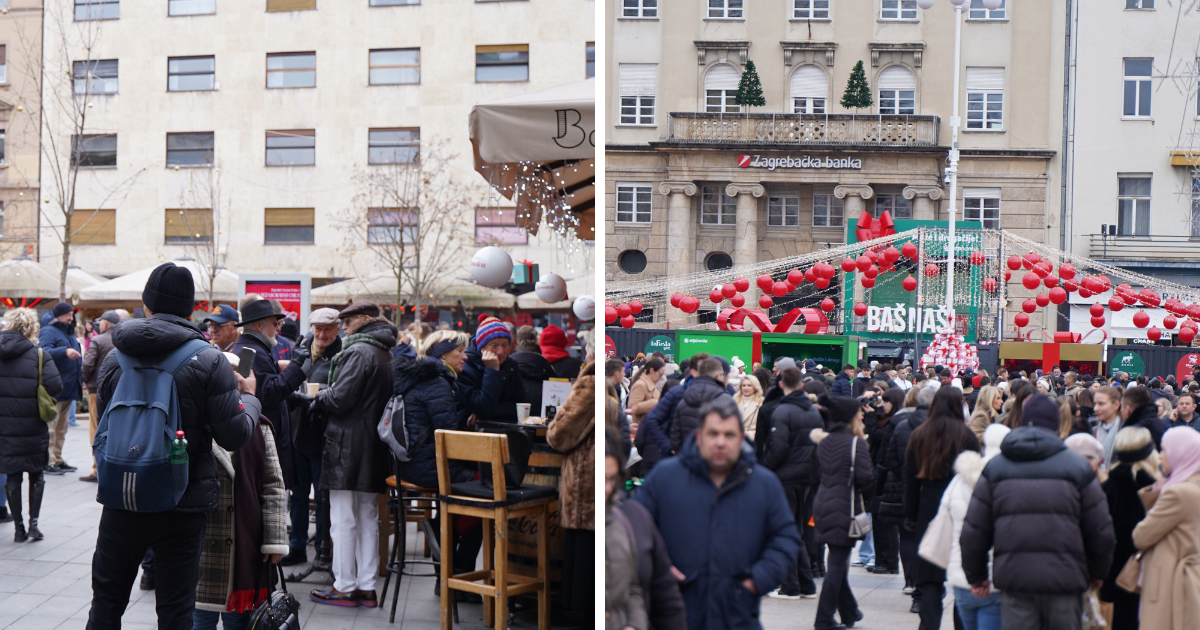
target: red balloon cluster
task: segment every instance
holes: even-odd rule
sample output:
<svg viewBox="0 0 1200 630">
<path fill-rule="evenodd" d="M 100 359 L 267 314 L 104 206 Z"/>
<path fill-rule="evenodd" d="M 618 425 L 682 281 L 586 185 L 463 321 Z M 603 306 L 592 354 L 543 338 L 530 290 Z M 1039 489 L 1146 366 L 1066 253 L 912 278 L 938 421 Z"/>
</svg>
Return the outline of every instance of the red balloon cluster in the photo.
<svg viewBox="0 0 1200 630">
<path fill-rule="evenodd" d="M 918 256 L 918 249 L 916 245 L 910 241 L 902 245 L 901 250 L 902 255 L 912 260 L 916 260 Z"/>
</svg>

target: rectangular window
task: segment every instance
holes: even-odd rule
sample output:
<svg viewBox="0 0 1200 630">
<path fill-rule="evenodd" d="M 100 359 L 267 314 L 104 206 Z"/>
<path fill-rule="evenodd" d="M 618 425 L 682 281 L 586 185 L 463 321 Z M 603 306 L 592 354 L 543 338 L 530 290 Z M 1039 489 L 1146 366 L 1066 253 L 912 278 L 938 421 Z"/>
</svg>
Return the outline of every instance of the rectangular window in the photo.
<svg viewBox="0 0 1200 630">
<path fill-rule="evenodd" d="M 967 129 L 986 130 L 1003 130 L 1004 75 L 1005 69 L 1001 67 L 988 68 L 980 67 L 968 67 L 966 73 L 967 111 Z"/>
<path fill-rule="evenodd" d="M 80 168 L 117 167 L 117 135 L 111 135 L 86 135 L 74 137 L 72 156 L 72 164 Z"/>
<path fill-rule="evenodd" d="M 178 16 L 201 15 L 215 14 L 216 4 L 216 0 L 169 0 L 168 12 L 169 16 Z"/>
<path fill-rule="evenodd" d="M 916 0 L 881 0 L 881 10 L 880 19 L 885 20 L 917 20 L 917 5 Z"/>
<path fill-rule="evenodd" d="M 116 94 L 118 90 L 118 60 L 96 60 L 94 61 L 77 61 L 73 63 L 74 94 L 79 95 L 99 95 Z"/>
<path fill-rule="evenodd" d="M 391 49 L 371 50 L 369 56 L 369 84 L 374 85 L 403 84 L 417 84 L 420 80 L 420 48 L 410 49 Z"/>
<path fill-rule="evenodd" d="M 619 64 L 620 125 L 640 125 L 651 126 L 655 125 L 655 97 L 657 64 Z"/>
<path fill-rule="evenodd" d="M 618 185 L 616 203 L 616 223 L 650 223 L 652 219 L 652 187 L 648 185 Z"/>
<path fill-rule="evenodd" d="M 267 12 L 282 12 L 304 10 L 313 10 L 317 8 L 316 4 L 316 0 L 267 0 Z"/>
<path fill-rule="evenodd" d="M 504 82 L 529 81 L 529 60 L 528 45 L 524 44 L 498 45 L 476 46 L 476 82 Z"/>
<path fill-rule="evenodd" d="M 799 197 L 795 196 L 770 196 L 768 199 L 768 226 L 790 227 L 799 225 Z"/>
<path fill-rule="evenodd" d="M 622 0 L 622 12 L 621 17 L 626 18 L 657 18 L 658 0 Z"/>
<path fill-rule="evenodd" d="M 1151 78 L 1153 59 L 1124 59 L 1124 86 L 1123 115 L 1127 117 L 1149 117 L 1151 113 Z"/>
<path fill-rule="evenodd" d="M 115 245 L 115 209 L 75 209 L 70 219 L 71 245 Z"/>
<path fill-rule="evenodd" d="M 826 99 L 822 98 L 808 97 L 797 97 L 793 99 L 793 113 L 808 114 L 825 114 Z"/>
<path fill-rule="evenodd" d="M 420 132 L 419 128 L 397 128 L 393 129 L 369 129 L 369 164 L 408 164 L 415 163 L 419 160 Z"/>
<path fill-rule="evenodd" d="M 282 130 L 266 132 L 266 166 L 302 166 L 315 164 L 315 130 Z"/>
<path fill-rule="evenodd" d="M 516 209 L 486 208 L 477 208 L 475 214 L 475 240 L 477 244 L 514 245 L 523 245 L 528 243 L 528 233 L 524 228 L 517 226 Z"/>
<path fill-rule="evenodd" d="M 1200 236 L 1200 176 L 1193 176 L 1192 180 L 1191 197 L 1191 236 L 1196 237 Z"/>
<path fill-rule="evenodd" d="M 118 0 L 75 0 L 74 4 L 76 21 L 100 20 L 119 19 L 119 4 Z"/>
<path fill-rule="evenodd" d="M 1154 9 L 1154 0 L 1126 0 L 1126 9 L 1144 10 Z"/>
<path fill-rule="evenodd" d="M 990 10 L 985 7 L 982 0 L 971 0 L 969 15 L 969 19 L 974 20 L 1003 20 L 1007 18 L 1006 13 L 1006 0 L 1002 0 L 999 9 Z"/>
<path fill-rule="evenodd" d="M 793 0 L 793 8 L 792 19 L 801 20 L 828 20 L 830 17 L 829 9 L 831 0 Z"/>
<path fill-rule="evenodd" d="M 1118 206 L 1118 234 L 1122 236 L 1146 236 L 1150 234 L 1151 177 L 1119 177 Z"/>
<path fill-rule="evenodd" d="M 214 143 L 214 132 L 201 132 L 197 133 L 167 133 L 167 146 L 166 163 L 167 167 L 176 166 L 209 166 L 213 163 Z"/>
<path fill-rule="evenodd" d="M 0 164 L 5 164 L 6 136 L 6 130 L 0 130 Z M 2 205 L 0 205 L 0 213 L 2 213 Z"/>
<path fill-rule="evenodd" d="M 415 5 L 420 4 L 420 0 L 370 0 L 369 6 L 392 6 Z"/>
<path fill-rule="evenodd" d="M 7 83 L 7 75 L 6 52 L 6 45 L 0 45 L 0 83 Z"/>
<path fill-rule="evenodd" d="M 879 92 L 879 108 L 880 114 L 889 115 L 911 115 L 915 114 L 915 90 L 880 89 Z"/>
<path fill-rule="evenodd" d="M 873 216 L 878 217 L 885 211 L 889 212 L 893 219 L 912 219 L 912 201 L 903 197 L 901 193 L 876 193 L 875 211 Z"/>
<path fill-rule="evenodd" d="M 368 243 L 376 245 L 392 245 L 399 246 L 416 244 L 419 236 L 418 230 L 419 217 L 417 212 L 399 208 L 370 208 L 368 212 Z"/>
<path fill-rule="evenodd" d="M 215 56 L 200 56 L 198 57 L 180 57 L 168 59 L 168 91 L 200 91 L 213 90 L 215 86 Z"/>
<path fill-rule="evenodd" d="M 743 0 L 708 0 L 708 18 L 713 19 L 743 19 Z"/>
<path fill-rule="evenodd" d="M 718 186 L 704 186 L 702 191 L 701 208 L 701 225 L 736 225 L 736 204 L 734 198 L 726 194 L 724 185 Z"/>
<path fill-rule="evenodd" d="M 585 53 L 585 78 L 593 78 L 595 75 L 595 57 L 596 51 L 594 42 L 590 42 L 586 44 Z"/>
<path fill-rule="evenodd" d="M 705 111 L 709 113 L 738 113 L 740 108 L 734 101 L 736 90 L 711 90 L 706 90 Z"/>
<path fill-rule="evenodd" d="M 812 222 L 812 227 L 842 227 L 844 222 L 844 210 L 843 199 L 836 197 L 831 189 L 814 190 Z"/>
<path fill-rule="evenodd" d="M 264 214 L 265 244 L 314 244 L 314 208 L 266 208 Z"/>
<path fill-rule="evenodd" d="M 963 221 L 980 221 L 985 229 L 1000 229 L 1000 189 L 963 189 Z"/>
<path fill-rule="evenodd" d="M 316 67 L 316 52 L 301 52 L 297 53 L 275 53 L 267 55 L 267 88 L 300 88 L 315 87 L 316 81 L 315 77 Z"/>
<path fill-rule="evenodd" d="M 210 243 L 213 235 L 213 215 L 211 209 L 166 209 L 164 231 L 166 244 L 187 244 Z"/>
</svg>

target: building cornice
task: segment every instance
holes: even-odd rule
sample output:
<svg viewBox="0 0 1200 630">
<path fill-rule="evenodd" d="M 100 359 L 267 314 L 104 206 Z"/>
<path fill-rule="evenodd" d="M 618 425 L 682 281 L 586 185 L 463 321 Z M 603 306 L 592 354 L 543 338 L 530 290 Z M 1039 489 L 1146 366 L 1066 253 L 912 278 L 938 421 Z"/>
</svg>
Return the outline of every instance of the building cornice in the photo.
<svg viewBox="0 0 1200 630">
<path fill-rule="evenodd" d="M 936 146 L 890 146 L 873 144 L 777 143 L 706 142 L 702 144 L 693 142 L 675 142 L 668 140 L 647 143 L 652 150 L 661 151 L 801 151 L 833 153 L 835 152 L 880 153 L 933 154 L 946 154 L 950 147 Z M 636 150 L 631 147 L 626 150 Z"/>
<path fill-rule="evenodd" d="M 881 53 L 911 53 L 913 57 L 913 66 L 919 68 L 922 66 L 922 57 L 925 44 L 921 42 L 898 43 L 870 42 L 868 45 L 871 52 L 872 67 L 879 67 L 879 58 Z"/>
<path fill-rule="evenodd" d="M 744 65 L 748 58 L 748 50 L 751 45 L 750 40 L 695 40 L 694 43 L 697 49 L 698 63 L 702 66 L 706 64 L 706 54 L 709 50 L 720 51 L 728 51 L 737 53 L 740 65 Z"/>
<path fill-rule="evenodd" d="M 1050 159 L 1057 155 L 1057 151 L 1045 149 L 987 149 L 974 148 L 970 149 L 960 149 L 960 154 L 964 157 L 989 158 L 1014 158 L 1037 159 Z"/>
<path fill-rule="evenodd" d="M 780 43 L 784 51 L 784 60 L 786 68 L 793 66 L 793 53 L 797 51 L 808 52 L 824 52 L 826 61 L 825 64 L 828 68 L 834 66 L 835 51 L 837 46 L 837 42 L 795 41 L 781 41 Z"/>
</svg>

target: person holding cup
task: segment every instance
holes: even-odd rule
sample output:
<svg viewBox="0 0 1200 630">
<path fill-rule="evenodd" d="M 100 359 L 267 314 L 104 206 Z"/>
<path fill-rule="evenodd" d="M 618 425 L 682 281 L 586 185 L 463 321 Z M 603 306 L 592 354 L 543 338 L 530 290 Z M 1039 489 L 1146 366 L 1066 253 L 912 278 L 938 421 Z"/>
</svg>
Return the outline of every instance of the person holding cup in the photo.
<svg viewBox="0 0 1200 630">
<path fill-rule="evenodd" d="M 457 411 L 460 422 L 464 427 L 473 425 L 472 419 L 494 422 L 514 423 L 518 422 L 517 404 L 534 402 L 528 400 L 516 363 L 508 357 L 513 337 L 502 322 L 494 317 L 486 317 L 480 324 L 475 334 L 474 341 L 467 349 L 464 367 L 457 380 Z"/>
</svg>

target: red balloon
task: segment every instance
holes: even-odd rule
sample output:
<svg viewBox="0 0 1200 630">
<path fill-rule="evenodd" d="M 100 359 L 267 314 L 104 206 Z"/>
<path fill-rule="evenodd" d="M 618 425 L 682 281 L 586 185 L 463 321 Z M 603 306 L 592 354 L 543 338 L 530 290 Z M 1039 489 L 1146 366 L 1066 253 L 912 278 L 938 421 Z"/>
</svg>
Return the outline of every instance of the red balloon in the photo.
<svg viewBox="0 0 1200 630">
<path fill-rule="evenodd" d="M 1171 315 L 1167 315 L 1163 320 L 1163 327 L 1169 330 L 1175 328 L 1178 322 L 1177 318 Z"/>
<path fill-rule="evenodd" d="M 868 308 L 866 304 L 862 302 L 858 302 L 853 308 L 853 311 L 856 316 L 864 316 L 868 313 Z"/>
<path fill-rule="evenodd" d="M 1018 313 L 1014 318 L 1014 324 L 1019 328 L 1023 328 L 1029 324 L 1029 316 L 1025 313 Z"/>
<path fill-rule="evenodd" d="M 1041 283 L 1041 278 L 1035 273 L 1031 271 L 1025 274 L 1022 280 L 1022 284 L 1026 289 L 1031 290 L 1036 289 Z"/>
<path fill-rule="evenodd" d="M 1090 315 L 1094 317 L 1104 316 L 1104 306 L 1099 303 L 1093 303 L 1089 308 Z"/>
<path fill-rule="evenodd" d="M 637 315 L 641 313 L 643 309 L 643 306 L 639 300 L 634 299 L 629 302 L 630 312 L 633 315 Z"/>
<path fill-rule="evenodd" d="M 1022 261 L 1020 257 L 1014 255 L 1009 257 L 1007 261 L 1007 265 L 1009 269 L 1015 271 L 1020 269 L 1022 265 Z"/>
<path fill-rule="evenodd" d="M 681 300 L 680 307 L 685 313 L 691 314 L 696 312 L 700 306 L 700 301 L 698 297 L 688 295 Z"/>
<path fill-rule="evenodd" d="M 719 289 L 714 289 L 710 292 L 709 297 L 710 301 L 714 303 L 714 304 L 718 304 L 724 300 L 724 296 Z"/>
<path fill-rule="evenodd" d="M 1189 318 L 1196 319 L 1200 319 L 1200 304 L 1192 303 L 1187 308 L 1187 314 Z"/>
<path fill-rule="evenodd" d="M 1122 310 L 1126 305 L 1124 301 L 1119 297 L 1114 295 L 1109 299 L 1108 304 L 1110 311 L 1116 312 Z"/>
<path fill-rule="evenodd" d="M 763 274 L 758 277 L 756 281 L 758 288 L 763 291 L 769 291 L 774 281 L 770 275 Z"/>
<path fill-rule="evenodd" d="M 1161 331 L 1156 327 L 1150 327 L 1147 331 L 1147 338 L 1155 342 L 1159 341 L 1162 335 L 1162 331 Z"/>
<path fill-rule="evenodd" d="M 969 259 L 972 265 L 983 265 L 985 262 L 985 256 L 980 250 L 975 250 L 970 254 Z"/>
<path fill-rule="evenodd" d="M 908 258 L 915 260 L 918 256 L 918 249 L 916 245 L 911 242 L 907 242 L 902 245 L 901 250 L 901 254 Z"/>
<path fill-rule="evenodd" d="M 924 267 L 924 272 L 926 276 L 931 278 L 936 277 L 939 273 L 939 268 L 937 264 L 933 263 L 929 263 Z"/>
<path fill-rule="evenodd" d="M 633 328 L 635 324 L 635 320 L 633 316 L 627 316 L 622 318 L 620 322 L 622 327 L 627 328 L 625 329 Z"/>
<path fill-rule="evenodd" d="M 820 307 L 823 311 L 828 312 L 832 312 L 835 308 L 835 304 L 833 300 L 827 297 L 820 303 Z"/>
<path fill-rule="evenodd" d="M 1037 274 L 1039 278 L 1044 278 L 1048 276 L 1050 272 L 1049 264 L 1044 261 L 1032 266 L 1032 271 Z"/>
<path fill-rule="evenodd" d="M 1022 306 L 1022 310 L 1026 313 L 1032 313 L 1036 310 L 1037 306 L 1036 302 L 1032 299 L 1028 299 L 1023 301 Z"/>
<path fill-rule="evenodd" d="M 1152 308 L 1155 308 L 1159 306 L 1161 302 L 1160 296 L 1151 289 L 1145 287 L 1138 295 L 1139 300 L 1145 305 Z"/>
<path fill-rule="evenodd" d="M 763 309 L 768 309 L 773 306 L 773 302 L 772 298 L 768 295 L 763 295 L 758 299 L 759 306 Z"/>
<path fill-rule="evenodd" d="M 1101 283 L 1101 292 L 1107 292 L 1111 287 L 1111 281 L 1106 275 L 1102 274 L 1097 276 L 1097 280 Z"/>
<path fill-rule="evenodd" d="M 1080 284 L 1076 281 L 1072 279 L 1064 279 L 1062 283 L 1062 287 L 1069 292 L 1076 292 L 1080 290 Z"/>
<path fill-rule="evenodd" d="M 984 279 L 982 284 L 984 291 L 988 292 L 992 292 L 996 291 L 997 287 L 997 282 L 995 278 L 989 277 Z"/>
<path fill-rule="evenodd" d="M 1186 344 L 1190 344 L 1196 335 L 1196 329 L 1191 327 L 1181 328 L 1178 334 L 1180 341 Z"/>
<path fill-rule="evenodd" d="M 726 283 L 721 289 L 721 293 L 724 298 L 730 298 L 737 294 L 737 290 L 732 283 Z"/>
<path fill-rule="evenodd" d="M 818 276 L 830 280 L 833 278 L 836 273 L 836 269 L 831 265 L 827 263 L 821 262 L 816 265 Z"/>
<path fill-rule="evenodd" d="M 1031 252 L 1023 256 L 1022 264 L 1027 270 L 1030 269 L 1039 262 L 1041 261 L 1041 257 L 1037 253 Z"/>
<path fill-rule="evenodd" d="M 788 293 L 787 285 L 783 282 L 775 282 L 772 287 L 771 292 L 775 297 L 782 297 Z"/>
<path fill-rule="evenodd" d="M 803 283 L 804 279 L 804 273 L 797 269 L 794 269 L 788 272 L 787 281 L 793 285 L 798 286 Z"/>
<path fill-rule="evenodd" d="M 742 308 L 745 304 L 745 297 L 740 294 L 735 294 L 730 300 L 731 305 L 736 308 Z"/>
<path fill-rule="evenodd" d="M 1139 328 L 1144 328 L 1149 325 L 1150 320 L 1149 315 L 1143 311 L 1139 311 L 1133 315 L 1133 324 Z"/>
<path fill-rule="evenodd" d="M 872 265 L 865 271 L 863 273 L 866 278 L 873 279 L 877 277 L 880 272 L 879 268 L 874 265 Z"/>
<path fill-rule="evenodd" d="M 744 277 L 739 277 L 734 280 L 733 284 L 738 292 L 746 292 L 749 288 L 749 280 Z"/>
<path fill-rule="evenodd" d="M 1012 272 L 1008 270 L 1005 270 L 1004 274 L 1005 282 L 1009 282 L 1011 280 Z"/>
<path fill-rule="evenodd" d="M 912 276 L 908 276 L 902 281 L 902 285 L 905 290 L 910 292 L 915 290 L 917 287 L 917 280 Z"/>
<path fill-rule="evenodd" d="M 872 265 L 871 259 L 864 255 L 862 255 L 857 258 L 856 262 L 856 266 L 859 272 L 863 272 Z"/>
<path fill-rule="evenodd" d="M 901 257 L 901 252 L 893 246 L 890 246 L 885 249 L 882 256 L 883 260 L 889 264 L 889 265 L 894 263 Z"/>
<path fill-rule="evenodd" d="M 788 294 L 792 292 L 796 289 L 796 285 L 789 281 L 790 280 L 785 280 L 784 283 L 787 289 Z"/>
<path fill-rule="evenodd" d="M 1085 288 L 1080 287 L 1078 293 L 1081 298 L 1088 298 L 1092 296 L 1093 292 Z"/>
<path fill-rule="evenodd" d="M 680 306 L 680 301 L 684 298 L 683 294 L 676 292 L 671 296 L 670 301 L 671 306 L 677 308 Z"/>
<path fill-rule="evenodd" d="M 817 288 L 822 290 L 827 288 L 830 284 L 830 279 L 821 277 L 823 278 L 817 278 L 814 284 Z"/>
<path fill-rule="evenodd" d="M 875 251 L 871 250 L 866 250 L 863 255 L 870 259 L 873 265 L 877 262 L 878 256 Z"/>
<path fill-rule="evenodd" d="M 1075 278 L 1074 277 L 1076 273 L 1076 268 L 1070 263 L 1063 263 L 1059 268 L 1059 275 L 1063 280 Z"/>
<path fill-rule="evenodd" d="M 876 279 L 874 278 L 864 276 L 859 280 L 864 288 L 873 288 L 876 283 Z"/>
<path fill-rule="evenodd" d="M 817 277 L 814 268 L 809 267 L 803 274 L 803 279 L 811 283 L 815 283 Z"/>
<path fill-rule="evenodd" d="M 622 303 L 617 306 L 617 311 L 618 317 L 623 318 L 630 316 L 632 312 L 630 305 L 625 303 Z"/>
<path fill-rule="evenodd" d="M 1059 305 L 1065 302 L 1068 297 L 1068 293 L 1061 287 L 1055 287 L 1050 290 L 1048 297 L 1053 304 Z"/>
<path fill-rule="evenodd" d="M 856 267 L 856 259 L 848 257 L 842 261 L 841 266 L 842 270 L 847 273 L 851 273 L 855 271 Z"/>
<path fill-rule="evenodd" d="M 1038 307 L 1043 307 L 1047 306 L 1050 302 L 1049 297 L 1044 293 L 1039 292 L 1035 297 L 1035 301 Z"/>
<path fill-rule="evenodd" d="M 618 318 L 616 308 L 609 306 L 605 306 L 605 324 L 612 324 L 616 322 Z"/>
<path fill-rule="evenodd" d="M 1115 292 L 1125 303 L 1127 305 L 1132 305 L 1136 303 L 1137 299 L 1136 293 L 1132 289 L 1127 283 L 1122 283 L 1116 287 Z"/>
<path fill-rule="evenodd" d="M 1059 280 L 1058 276 L 1052 274 L 1048 274 L 1043 280 L 1043 284 L 1048 288 L 1052 289 L 1058 286 Z"/>
<path fill-rule="evenodd" d="M 1091 325 L 1095 328 L 1102 328 L 1105 323 L 1105 317 L 1091 317 L 1090 319 Z"/>
</svg>

